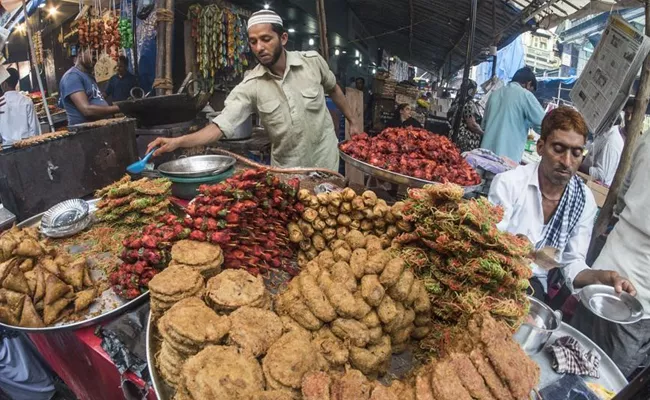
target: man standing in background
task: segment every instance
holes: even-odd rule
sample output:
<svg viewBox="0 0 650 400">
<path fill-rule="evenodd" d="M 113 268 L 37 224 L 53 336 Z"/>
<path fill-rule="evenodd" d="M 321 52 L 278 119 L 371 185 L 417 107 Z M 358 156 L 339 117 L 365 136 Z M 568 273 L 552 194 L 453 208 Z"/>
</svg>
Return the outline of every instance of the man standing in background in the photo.
<svg viewBox="0 0 650 400">
<path fill-rule="evenodd" d="M 0 133 L 3 145 L 10 145 L 16 142 L 38 134 L 38 123 L 32 100 L 28 97 L 16 91 L 19 80 L 19 72 L 14 68 L 8 68 L 7 72 L 9 76 L 0 86 L 4 94 L 6 104 L 3 108 L 3 113 L 0 113 Z"/>
<path fill-rule="evenodd" d="M 111 77 L 106 88 L 106 96 L 110 98 L 112 102 L 127 100 L 130 96 L 131 88 L 138 86 L 138 82 L 137 77 L 128 71 L 128 59 L 124 56 L 120 56 L 117 65 L 117 73 Z"/>
<path fill-rule="evenodd" d="M 518 163 L 520 163 L 528 136 L 528 132 L 531 127 L 539 133 L 544 115 L 544 110 L 533 94 L 537 87 L 537 81 L 533 71 L 528 68 L 522 68 L 515 73 L 511 82 L 506 86 L 495 91 L 488 99 L 482 126 L 484 132 L 481 147 L 492 151 L 498 155 L 507 157 Z"/>
</svg>

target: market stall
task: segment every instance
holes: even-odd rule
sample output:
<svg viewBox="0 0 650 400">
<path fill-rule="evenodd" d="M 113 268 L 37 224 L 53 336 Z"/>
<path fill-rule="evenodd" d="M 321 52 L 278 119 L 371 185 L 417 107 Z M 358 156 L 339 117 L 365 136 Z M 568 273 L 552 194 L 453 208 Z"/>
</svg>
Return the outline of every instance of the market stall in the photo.
<svg viewBox="0 0 650 400">
<path fill-rule="evenodd" d="M 484 199 L 464 199 L 465 188 L 454 184 L 428 184 L 420 189 L 410 189 L 405 200 L 390 205 L 371 191 L 355 192 L 337 174 L 324 171 L 261 169 L 238 157 L 238 165 L 220 163 L 206 170 L 204 161 L 189 167 L 194 173 L 221 177 L 200 186 L 189 203 L 172 198 L 177 170 L 160 165 L 160 172 L 171 177 L 137 179 L 126 176 L 96 191 L 92 202 L 68 201 L 30 219 L 0 237 L 3 294 L 0 315 L 4 328 L 25 330 L 58 373 L 80 397 L 116 398 L 122 389 L 103 390 L 121 379 L 102 342 L 91 333 L 108 320 L 129 318 L 132 331 L 124 347 L 140 341 L 146 350 L 148 373 L 141 370 L 120 377 L 143 387 L 150 376 L 153 387 L 149 399 L 196 398 L 210 394 L 219 398 L 312 398 L 321 391 L 340 390 L 344 400 L 383 395 L 404 400 L 428 394 L 440 397 L 482 391 L 492 398 L 522 398 L 533 390 L 542 390 L 560 380 L 545 353 L 526 354 L 511 335 L 536 322 L 529 318 L 527 242 L 495 229 L 501 213 Z M 599 377 L 586 380 L 617 392 L 627 383 L 604 353 Z M 87 359 L 93 370 L 105 371 L 102 380 L 80 378 L 88 373 L 64 355 L 73 348 Z M 598 347 L 563 324 L 553 335 L 577 337 L 590 350 Z M 150 311 L 129 312 L 143 302 L 150 303 Z M 471 371 L 481 384 L 475 387 L 463 371 Z M 471 172 L 458 182 L 474 183 Z M 459 161 L 448 155 L 439 164 Z"/>
</svg>

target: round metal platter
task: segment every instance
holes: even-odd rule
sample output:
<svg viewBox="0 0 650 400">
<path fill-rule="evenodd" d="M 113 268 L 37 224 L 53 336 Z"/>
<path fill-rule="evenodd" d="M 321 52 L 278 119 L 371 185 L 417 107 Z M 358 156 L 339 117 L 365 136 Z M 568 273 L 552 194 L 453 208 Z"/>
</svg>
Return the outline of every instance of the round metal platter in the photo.
<svg viewBox="0 0 650 400">
<path fill-rule="evenodd" d="M 634 297 L 625 292 L 620 293 L 616 293 L 614 288 L 610 286 L 596 284 L 598 285 L 590 285 L 583 288 L 580 293 L 580 299 L 583 305 L 596 315 L 603 319 L 619 324 L 631 324 L 639 321 L 644 315 L 644 309 L 640 302 Z"/>
<path fill-rule="evenodd" d="M 233 157 L 218 155 L 202 155 L 176 159 L 163 164 L 158 167 L 158 171 L 164 175 L 175 177 L 184 178 L 201 177 L 214 174 L 220 174 L 235 165 L 236 161 Z"/>
<path fill-rule="evenodd" d="M 155 356 L 160 349 L 161 344 L 160 339 L 156 337 L 158 335 L 156 327 L 152 319 L 152 315 L 150 311 L 148 319 L 146 334 L 146 353 L 149 372 L 157 399 L 162 400 L 172 399 L 174 395 L 175 390 L 165 383 L 163 379 L 159 376 L 156 364 Z"/>
<path fill-rule="evenodd" d="M 64 201 L 53 206 L 42 215 L 41 222 L 41 226 L 42 228 L 55 230 L 60 228 L 64 229 L 78 223 L 86 218 L 89 212 L 89 206 L 87 202 L 81 199 L 72 199 Z"/>
<path fill-rule="evenodd" d="M 86 313 L 86 319 L 78 321 L 63 321 L 51 326 L 39 328 L 28 328 L 9 325 L 0 322 L 0 326 L 8 329 L 34 333 L 52 332 L 57 331 L 74 330 L 97 324 L 103 321 L 120 315 L 138 306 L 148 300 L 149 292 L 147 291 L 134 299 L 128 300 L 123 299 L 116 294 L 110 287 L 98 296 L 94 303 L 89 308 Z M 17 225 L 20 228 L 38 226 L 44 213 L 33 216 Z M 95 281 L 106 278 L 104 272 L 99 268 L 93 268 L 92 260 L 89 260 L 91 277 Z M 92 200 L 88 202 L 89 206 L 89 212 L 92 213 L 96 210 L 95 204 L 98 200 Z"/>
<path fill-rule="evenodd" d="M 404 185 L 411 187 L 421 187 L 428 184 L 436 184 L 440 182 L 435 182 L 408 176 L 383 169 L 372 165 L 354 158 L 340 150 L 339 151 L 340 155 L 343 160 L 362 171 L 375 177 L 394 183 Z M 482 186 L 483 182 L 481 184 L 470 186 L 463 186 L 465 194 L 473 193 L 479 191 Z"/>
</svg>

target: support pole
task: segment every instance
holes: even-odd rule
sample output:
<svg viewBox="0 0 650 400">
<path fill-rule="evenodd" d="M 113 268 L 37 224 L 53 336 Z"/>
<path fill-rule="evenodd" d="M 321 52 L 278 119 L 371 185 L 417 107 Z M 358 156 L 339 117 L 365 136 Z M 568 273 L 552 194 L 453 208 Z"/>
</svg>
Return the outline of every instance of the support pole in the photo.
<svg viewBox="0 0 650 400">
<path fill-rule="evenodd" d="M 320 38 L 321 54 L 327 63 L 329 59 L 329 51 L 327 33 L 327 24 L 324 0 L 316 0 L 317 14 L 319 28 Z"/>
<path fill-rule="evenodd" d="M 610 222 L 620 189 L 631 166 L 632 157 L 637 146 L 637 142 L 643 132 L 643 123 L 650 98 L 650 55 L 648 55 L 645 60 L 642 68 L 640 82 L 636 95 L 634 108 L 624 147 L 616 173 L 605 202 L 599 214 L 592 233 L 591 244 L 591 249 L 596 241 L 606 230 Z M 650 36 L 650 1 L 645 1 L 645 34 Z"/>
<path fill-rule="evenodd" d="M 453 131 L 451 133 L 451 137 L 455 138 L 459 130 L 463 113 L 464 106 L 466 102 L 467 92 L 467 87 L 466 83 L 469 78 L 469 74 L 472 60 L 474 43 L 477 14 L 477 0 L 470 0 L 471 6 L 469 33 L 464 71 L 463 74 L 463 80 L 460 91 L 458 104 L 454 121 Z"/>
<path fill-rule="evenodd" d="M 409 19 L 410 23 L 409 32 L 409 55 L 412 59 L 413 54 L 412 53 L 413 31 L 413 20 L 414 16 L 413 1 L 409 0 Z"/>
<path fill-rule="evenodd" d="M 132 47 L 133 61 L 134 75 L 138 77 L 138 71 L 139 65 L 137 43 L 137 0 L 132 0 L 132 25 L 133 43 Z"/>
<path fill-rule="evenodd" d="M 157 87 L 156 83 L 161 81 L 164 77 L 164 73 L 165 69 L 164 65 L 165 59 L 165 42 L 166 36 L 164 26 L 164 24 L 158 20 L 161 14 L 157 14 L 156 29 L 156 51 L 155 76 L 154 88 L 156 95 L 163 95 L 163 90 Z M 165 9 L 166 0 L 157 0 L 156 5 L 157 10 Z"/>
<path fill-rule="evenodd" d="M 30 49 L 30 55 L 33 65 L 35 71 L 37 76 L 37 80 L 47 117 L 51 132 L 55 131 L 50 112 L 47 103 L 39 68 L 36 60 L 31 28 L 29 22 L 25 0 L 22 0 L 23 9 L 27 36 Z M 40 129 L 40 123 L 39 125 L 39 131 Z"/>
<path fill-rule="evenodd" d="M 165 77 L 169 83 L 170 87 L 164 89 L 164 94 L 169 95 L 173 93 L 172 59 L 173 45 L 174 13 L 174 9 L 175 5 L 174 0 L 167 0 L 167 10 L 169 10 L 170 20 L 166 21 L 165 37 L 166 35 L 165 42 Z"/>
</svg>

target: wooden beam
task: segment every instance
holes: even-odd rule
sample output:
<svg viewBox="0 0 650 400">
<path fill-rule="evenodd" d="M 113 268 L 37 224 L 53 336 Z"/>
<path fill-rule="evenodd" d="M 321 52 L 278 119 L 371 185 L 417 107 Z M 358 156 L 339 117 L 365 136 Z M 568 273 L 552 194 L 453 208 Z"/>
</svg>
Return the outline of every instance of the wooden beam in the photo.
<svg viewBox="0 0 650 400">
<path fill-rule="evenodd" d="M 632 117 L 619 163 L 614 179 L 609 189 L 609 192 L 605 202 L 599 214 L 593 230 L 590 248 L 593 248 L 596 241 L 606 230 L 610 222 L 619 193 L 621 187 L 631 166 L 632 158 L 637 145 L 637 142 L 643 133 L 643 125 L 646 110 L 650 101 L 650 54 L 645 59 L 642 69 L 640 83 L 636 94 L 634 107 Z M 650 36 L 650 1 L 646 1 L 645 8 L 645 34 Z"/>
<path fill-rule="evenodd" d="M 330 60 L 329 59 L 329 48 L 327 34 L 327 24 L 324 0 L 316 0 L 317 16 L 317 21 L 319 26 L 321 54 L 326 61 Z"/>
<path fill-rule="evenodd" d="M 412 0 L 409 0 L 409 20 L 410 24 L 409 31 L 409 57 L 412 58 L 412 54 L 413 30 L 413 21 L 414 17 L 413 4 Z"/>
</svg>

